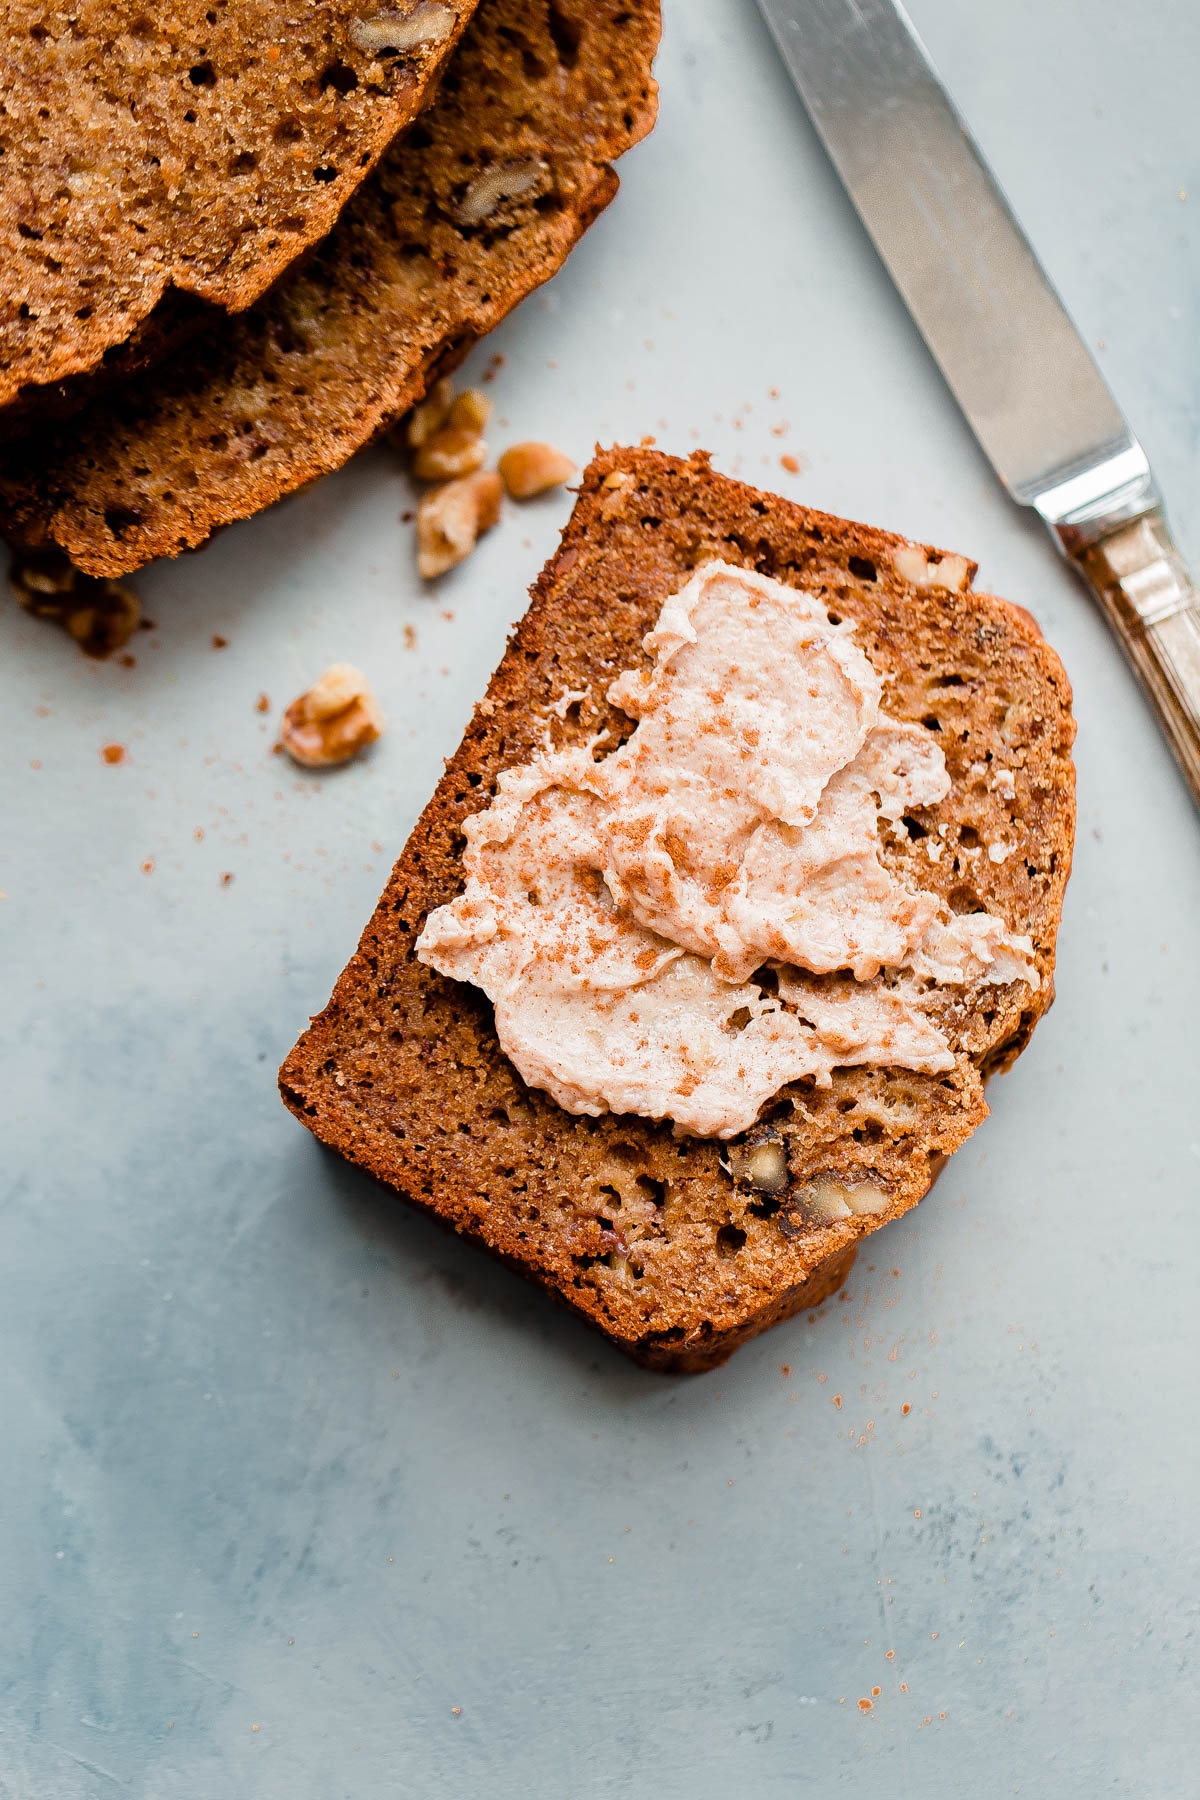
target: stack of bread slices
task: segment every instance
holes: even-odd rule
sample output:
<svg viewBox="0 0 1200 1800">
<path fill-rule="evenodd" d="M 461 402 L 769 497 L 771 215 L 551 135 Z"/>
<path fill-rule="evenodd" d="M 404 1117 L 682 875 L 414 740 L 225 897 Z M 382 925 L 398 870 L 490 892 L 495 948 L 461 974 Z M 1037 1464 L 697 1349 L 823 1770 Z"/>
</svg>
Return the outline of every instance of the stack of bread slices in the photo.
<svg viewBox="0 0 1200 1800">
<path fill-rule="evenodd" d="M 300 9 L 268 0 L 185 0 L 171 14 L 105 6 L 87 14 L 14 0 L 0 125 L 0 530 L 18 553 L 63 555 L 86 577 L 112 580 L 163 556 L 174 556 L 335 468 L 391 426 L 524 296 L 554 273 L 617 188 L 612 162 L 654 123 L 658 0 L 316 0 Z"/>
</svg>

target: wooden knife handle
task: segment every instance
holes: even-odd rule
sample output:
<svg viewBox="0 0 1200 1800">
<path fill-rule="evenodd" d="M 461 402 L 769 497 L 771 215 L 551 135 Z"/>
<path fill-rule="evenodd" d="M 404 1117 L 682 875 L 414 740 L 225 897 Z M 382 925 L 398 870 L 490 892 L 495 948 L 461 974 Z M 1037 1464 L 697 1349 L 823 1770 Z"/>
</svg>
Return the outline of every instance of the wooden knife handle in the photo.
<svg viewBox="0 0 1200 1800">
<path fill-rule="evenodd" d="M 1161 509 L 1153 509 L 1073 554 L 1073 558 L 1091 584 L 1133 667 L 1155 707 L 1196 803 L 1200 806 L 1200 596 L 1173 541 Z"/>
</svg>

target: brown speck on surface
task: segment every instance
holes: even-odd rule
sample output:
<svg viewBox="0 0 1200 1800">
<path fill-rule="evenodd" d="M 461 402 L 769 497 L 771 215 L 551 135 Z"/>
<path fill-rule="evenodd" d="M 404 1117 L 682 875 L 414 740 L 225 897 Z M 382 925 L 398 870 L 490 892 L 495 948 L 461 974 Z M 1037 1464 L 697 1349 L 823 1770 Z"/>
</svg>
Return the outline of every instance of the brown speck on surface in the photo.
<svg viewBox="0 0 1200 1800">
<path fill-rule="evenodd" d="M 251 1732 L 258 1732 L 260 1729 L 260 1725 L 257 1723 L 253 1723 L 251 1726 Z"/>
<path fill-rule="evenodd" d="M 417 634 L 415 626 L 410 623 L 405 623 L 403 631 L 405 650 L 414 651 L 417 646 Z"/>
<path fill-rule="evenodd" d="M 119 665 L 125 668 L 132 668 L 136 667 L 136 657 L 128 653 L 124 653 L 118 659 Z"/>
<path fill-rule="evenodd" d="M 785 1377 L 790 1376 L 791 1372 L 791 1366 L 788 1364 L 780 1364 L 780 1373 Z"/>
<path fill-rule="evenodd" d="M 261 713 L 266 713 L 270 711 L 271 702 L 269 696 L 266 692 L 260 692 L 255 703 L 255 710 Z"/>
<path fill-rule="evenodd" d="M 873 1710 L 873 1701 L 869 1698 L 859 1698 L 857 1703 L 861 1712 L 865 1713 Z"/>
<path fill-rule="evenodd" d="M 913 1517 L 917 1519 L 921 1519 L 921 1509 L 914 1509 Z"/>
<path fill-rule="evenodd" d="M 220 875 L 219 879 L 221 887 L 227 888 L 232 884 L 234 877 L 232 872 L 228 871 L 224 871 Z"/>
<path fill-rule="evenodd" d="M 458 1717 L 462 1715 L 462 1710 L 461 1706 L 455 1706 L 450 1709 L 452 1716 Z"/>
<path fill-rule="evenodd" d="M 894 1650 L 890 1649 L 885 1654 L 886 1660 L 894 1660 L 895 1654 Z"/>
<path fill-rule="evenodd" d="M 110 743 L 103 746 L 100 753 L 104 762 L 110 765 L 117 765 L 123 763 L 127 760 L 127 752 L 123 745 L 116 743 Z"/>
<path fill-rule="evenodd" d="M 881 1687 L 878 1685 L 874 1685 L 871 1690 L 872 1697 L 878 1697 L 881 1693 Z"/>
<path fill-rule="evenodd" d="M 911 1404 L 906 1402 L 902 1406 L 901 1411 L 904 1416 L 908 1415 L 911 1410 Z"/>
<path fill-rule="evenodd" d="M 223 636 L 219 634 L 213 634 L 211 642 L 213 650 L 221 650 L 228 647 L 228 640 Z"/>
<path fill-rule="evenodd" d="M 197 827 L 194 831 L 194 838 L 197 842 L 203 840 L 205 834 L 203 828 Z"/>
<path fill-rule="evenodd" d="M 141 869 L 144 874 L 149 874 L 153 872 L 155 865 L 153 859 L 145 859 L 141 865 Z"/>
<path fill-rule="evenodd" d="M 455 618 L 455 612 L 451 609 L 443 609 L 441 615 L 444 620 L 448 622 L 453 622 Z"/>
<path fill-rule="evenodd" d="M 907 1682 L 900 1682 L 900 1691 L 904 1692 L 908 1692 L 908 1686 Z"/>
<path fill-rule="evenodd" d="M 794 475 L 801 473 L 801 466 L 797 457 L 790 453 L 785 453 L 780 456 L 779 462 L 785 471 Z"/>
<path fill-rule="evenodd" d="M 840 1393 L 834 1395 L 832 1399 L 832 1404 L 836 1409 L 841 1410 L 843 1403 L 843 1398 Z"/>
</svg>

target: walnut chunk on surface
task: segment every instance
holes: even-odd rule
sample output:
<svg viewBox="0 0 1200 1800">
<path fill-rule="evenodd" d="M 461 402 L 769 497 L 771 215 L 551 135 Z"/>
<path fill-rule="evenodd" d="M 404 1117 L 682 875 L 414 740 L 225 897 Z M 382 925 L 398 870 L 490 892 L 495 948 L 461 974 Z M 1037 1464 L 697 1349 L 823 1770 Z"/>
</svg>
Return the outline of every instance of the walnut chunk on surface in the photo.
<svg viewBox="0 0 1200 1800">
<path fill-rule="evenodd" d="M 484 465 L 488 452 L 487 445 L 476 429 L 447 425 L 427 439 L 413 456 L 413 473 L 418 480 L 435 482 L 458 478 L 472 473 Z"/>
<path fill-rule="evenodd" d="M 141 622 L 141 608 L 136 594 L 111 578 L 93 578 L 76 569 L 61 552 L 52 549 L 15 554 L 9 574 L 10 585 L 21 607 L 35 616 L 59 624 L 88 656 L 102 660 L 125 646 Z"/>
<path fill-rule="evenodd" d="M 499 459 L 498 469 L 511 498 L 522 500 L 534 497 L 564 483 L 577 473 L 576 465 L 562 452 L 549 444 L 530 441 L 511 446 Z"/>
<path fill-rule="evenodd" d="M 474 473 L 432 489 L 421 499 L 417 515 L 418 570 L 424 579 L 433 579 L 462 562 L 474 547 L 480 534 L 493 526 L 499 518 L 502 490 L 501 477 L 494 471 L 479 470 Z"/>
<path fill-rule="evenodd" d="M 298 763 L 306 767 L 328 767 L 351 760 L 384 732 L 384 718 L 365 676 L 355 666 L 342 662 L 332 664 L 312 686 L 292 702 L 284 713 L 280 735 L 281 746 Z"/>
</svg>

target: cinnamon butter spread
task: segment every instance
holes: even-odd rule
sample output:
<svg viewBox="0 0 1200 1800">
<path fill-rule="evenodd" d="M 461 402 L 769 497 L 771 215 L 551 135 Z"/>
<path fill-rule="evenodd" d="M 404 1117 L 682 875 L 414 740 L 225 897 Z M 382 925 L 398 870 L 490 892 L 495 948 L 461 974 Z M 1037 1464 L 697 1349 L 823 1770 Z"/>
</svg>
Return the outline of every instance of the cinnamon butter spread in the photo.
<svg viewBox="0 0 1200 1800">
<path fill-rule="evenodd" d="M 931 992 L 1020 979 L 1037 986 L 1031 943 L 988 912 L 953 916 L 937 895 L 906 885 L 879 857 L 879 818 L 904 836 L 903 813 L 941 801 L 951 783 L 933 734 L 881 712 L 882 682 L 846 623 L 833 624 L 817 596 L 714 560 L 669 599 L 644 643 L 652 665 L 620 674 L 607 697 L 638 724 L 625 745 L 597 759 L 598 744 L 547 752 L 500 775 L 493 803 L 465 821 L 464 892 L 428 916 L 416 955 L 442 974 L 479 985 L 493 1000 L 498 1041 L 523 1078 L 574 1113 L 628 1112 L 672 1120 L 678 1132 L 726 1138 L 748 1129 L 768 1098 L 801 1077 L 828 1084 L 833 1068 L 861 1064 L 944 1072 L 955 1062 L 947 1038 L 926 1009 Z"/>
</svg>

